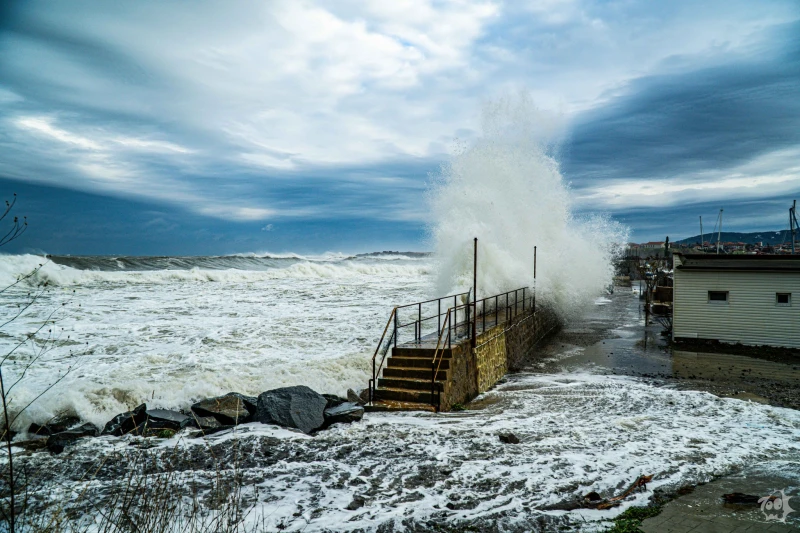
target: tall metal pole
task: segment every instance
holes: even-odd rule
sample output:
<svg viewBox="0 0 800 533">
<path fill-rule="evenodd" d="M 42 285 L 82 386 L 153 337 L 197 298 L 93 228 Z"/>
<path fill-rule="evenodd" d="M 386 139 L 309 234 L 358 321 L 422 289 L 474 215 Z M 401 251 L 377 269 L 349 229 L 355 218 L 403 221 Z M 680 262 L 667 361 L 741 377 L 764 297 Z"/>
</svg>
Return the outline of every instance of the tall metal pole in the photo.
<svg viewBox="0 0 800 533">
<path fill-rule="evenodd" d="M 723 209 L 720 209 L 719 218 L 719 226 L 718 235 L 717 248 L 716 253 L 719 254 L 720 249 L 721 233 L 722 225 Z"/>
<path fill-rule="evenodd" d="M 701 239 L 700 246 L 702 252 L 704 249 L 704 238 L 702 220 L 702 216 L 700 216 L 700 229 Z"/>
<path fill-rule="evenodd" d="M 794 200 L 792 208 L 790 208 L 790 219 L 791 243 L 791 253 L 795 255 L 796 229 L 797 224 L 796 211 L 796 200 Z"/>
<path fill-rule="evenodd" d="M 533 310 L 535 314 L 536 308 L 536 283 L 537 261 L 537 246 L 534 246 L 534 283 L 533 306 Z"/>
<path fill-rule="evenodd" d="M 473 274 L 473 293 L 474 311 L 472 331 L 472 338 L 471 342 L 472 348 L 475 348 L 477 344 L 476 340 L 477 314 L 477 265 L 478 243 L 477 236 L 474 240 L 474 251 Z"/>
</svg>

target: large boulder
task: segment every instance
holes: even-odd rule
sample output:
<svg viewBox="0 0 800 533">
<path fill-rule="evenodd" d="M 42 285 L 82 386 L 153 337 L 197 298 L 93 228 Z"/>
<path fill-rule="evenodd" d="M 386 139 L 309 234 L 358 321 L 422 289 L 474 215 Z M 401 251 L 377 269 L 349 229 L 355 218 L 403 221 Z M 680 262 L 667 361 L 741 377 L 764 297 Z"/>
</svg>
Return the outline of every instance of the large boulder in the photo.
<svg viewBox="0 0 800 533">
<path fill-rule="evenodd" d="M 193 419 L 196 426 L 197 427 L 202 430 L 210 430 L 219 428 L 224 427 L 216 418 L 212 416 L 204 417 L 198 416 L 193 413 Z"/>
<path fill-rule="evenodd" d="M 196 414 L 201 417 L 207 417 L 212 416 L 218 420 L 221 425 L 232 425 L 250 422 L 257 411 L 258 398 L 243 395 L 233 392 L 223 396 L 205 399 L 193 405 L 191 409 Z"/>
<path fill-rule="evenodd" d="M 161 409 L 153 409 L 151 410 L 146 410 L 147 418 L 146 423 L 148 430 L 153 430 L 168 429 L 176 432 L 181 430 L 190 425 L 194 425 L 194 421 L 192 417 L 176 411 Z"/>
<path fill-rule="evenodd" d="M 99 429 L 91 423 L 86 423 L 78 427 L 54 434 L 48 437 L 46 444 L 48 450 L 55 454 L 61 453 L 66 446 L 74 444 L 78 440 L 85 437 L 95 437 L 99 435 Z"/>
<path fill-rule="evenodd" d="M 310 433 L 324 425 L 324 411 L 327 405 L 327 399 L 306 386 L 301 385 L 276 389 L 262 393 L 258 398 L 258 407 L 256 418 L 259 422 L 267 424 L 275 424 L 286 427 L 298 429 L 306 433 Z"/>
<path fill-rule="evenodd" d="M 116 416 L 106 424 L 102 432 L 103 435 L 108 435 L 121 436 L 132 432 L 136 434 L 140 433 L 148 417 L 146 404 L 141 404 L 131 411 L 120 414 Z"/>
<path fill-rule="evenodd" d="M 360 405 L 363 405 L 367 402 L 359 396 L 354 390 L 348 388 L 347 393 L 347 400 L 351 402 L 356 403 Z"/>
<path fill-rule="evenodd" d="M 321 394 L 326 400 L 326 408 L 336 407 L 337 406 L 347 402 L 348 400 L 345 398 L 340 397 L 336 395 L 328 394 Z"/>
<path fill-rule="evenodd" d="M 346 402 L 335 406 L 324 409 L 325 428 L 335 423 L 351 423 L 361 420 L 365 411 L 363 407 L 356 403 L 352 402 Z"/>
<path fill-rule="evenodd" d="M 59 415 L 52 418 L 43 424 L 32 423 L 28 429 L 28 434 L 33 435 L 48 436 L 65 431 L 72 427 L 76 426 L 81 423 L 78 417 L 70 415 Z"/>
</svg>

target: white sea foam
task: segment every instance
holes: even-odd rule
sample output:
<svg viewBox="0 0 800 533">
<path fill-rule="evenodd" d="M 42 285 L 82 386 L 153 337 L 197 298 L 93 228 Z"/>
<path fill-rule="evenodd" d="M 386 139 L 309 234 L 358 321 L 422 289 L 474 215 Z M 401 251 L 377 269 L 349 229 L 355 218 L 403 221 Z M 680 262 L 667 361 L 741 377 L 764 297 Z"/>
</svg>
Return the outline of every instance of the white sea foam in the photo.
<svg viewBox="0 0 800 533">
<path fill-rule="evenodd" d="M 78 269 L 55 263 L 42 256 L 28 255 L 0 255 L 0 284 L 7 285 L 30 272 L 39 265 L 43 265 L 38 274 L 28 280 L 24 287 L 45 282 L 52 285 L 68 287 L 90 284 L 167 284 L 177 282 L 253 282 L 292 279 L 346 279 L 356 277 L 369 277 L 386 278 L 427 276 L 433 267 L 428 263 L 406 257 L 396 259 L 399 264 L 390 263 L 384 258 L 377 258 L 373 261 L 351 261 L 329 257 L 316 261 L 306 259 L 281 268 L 271 268 L 264 270 L 246 270 L 238 268 L 216 269 L 201 268 L 133 271 L 125 270 L 107 271 Z"/>
<path fill-rule="evenodd" d="M 299 453 L 270 466 L 270 474 L 258 486 L 263 501 L 251 515 L 255 521 L 266 517 L 268 528 L 285 527 L 287 531 L 375 531 L 381 522 L 412 520 L 424 523 L 432 517 L 450 522 L 481 520 L 516 532 L 538 515 L 557 517 L 565 512 L 540 510 L 579 499 L 592 490 L 608 497 L 619 493 L 641 474 L 655 476 L 645 491 L 634 493 L 620 508 L 604 511 L 584 510 L 570 513 L 583 531 L 602 530 L 596 523 L 613 517 L 632 505 L 645 505 L 655 489 L 699 483 L 760 462 L 800 459 L 800 412 L 716 397 L 710 394 L 659 388 L 634 378 L 578 374 L 520 374 L 477 400 L 489 406 L 482 410 L 445 414 L 368 414 L 360 424 L 336 426 L 314 438 L 312 456 Z M 260 435 L 297 441 L 303 436 L 252 423 L 237 436 Z M 363 507 L 354 512 L 345 508 L 362 487 L 378 487 Z M 501 444 L 497 434 L 512 431 L 522 442 L 512 446 Z M 229 434 L 211 439 L 228 440 L 235 437 Z"/>
<path fill-rule="evenodd" d="M 196 399 L 232 391 L 254 394 L 276 387 L 305 384 L 321 392 L 344 394 L 349 387 L 360 389 L 367 385 L 370 357 L 393 305 L 425 299 L 431 290 L 431 260 L 406 258 L 394 261 L 366 258 L 315 261 L 293 258 L 256 271 L 241 268 L 110 271 L 79 269 L 48 261 L 42 256 L 0 256 L 0 283 L 6 284 L 45 262 L 40 274 L 8 293 L 2 303 L 7 317 L 37 282 L 49 282 L 49 291 L 19 319 L 4 328 L 0 349 L 8 350 L 64 302 L 70 302 L 57 316 L 56 331 L 64 342 L 26 373 L 24 381 L 13 390 L 14 406 L 26 404 L 69 368 L 69 373 L 57 386 L 34 403 L 14 427 L 19 430 L 64 410 L 101 425 L 116 414 L 144 401 L 155 407 L 186 408 Z M 9 378 L 19 374 L 33 355 L 33 346 L 22 345 L 15 359 L 3 366 Z M 81 356 L 65 359 L 69 349 Z M 103 260 L 105 267 L 116 268 L 113 261 Z M 223 258 L 223 266 L 233 261 Z"/>
<path fill-rule="evenodd" d="M 529 97 L 521 95 L 498 100 L 486 106 L 483 117 L 483 135 L 470 145 L 462 147 L 441 170 L 429 195 L 433 220 L 431 234 L 439 265 L 437 288 L 439 293 L 463 291 L 472 286 L 472 249 L 474 236 L 479 239 L 478 266 L 478 296 L 486 296 L 533 284 L 534 246 L 537 246 L 537 281 L 539 296 L 565 315 L 591 302 L 611 282 L 614 271 L 613 259 L 627 240 L 627 230 L 617 223 L 600 216 L 582 218 L 574 216 L 569 192 L 554 155 L 560 119 L 535 108 Z"/>
</svg>

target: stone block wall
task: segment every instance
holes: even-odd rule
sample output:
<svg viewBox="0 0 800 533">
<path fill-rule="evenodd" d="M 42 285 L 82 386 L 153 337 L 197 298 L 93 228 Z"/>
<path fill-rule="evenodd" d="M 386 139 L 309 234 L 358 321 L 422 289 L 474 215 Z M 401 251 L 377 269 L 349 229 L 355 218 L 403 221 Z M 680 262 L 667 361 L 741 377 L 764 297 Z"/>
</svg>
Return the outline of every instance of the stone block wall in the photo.
<svg viewBox="0 0 800 533">
<path fill-rule="evenodd" d="M 456 404 L 465 404 L 481 393 L 490 389 L 509 371 L 521 369 L 525 360 L 534 354 L 537 344 L 561 327 L 560 319 L 551 311 L 539 308 L 535 313 L 530 311 L 520 315 L 508 322 L 490 329 L 478 336 L 474 351 L 468 339 L 452 347 L 450 379 L 445 385 L 441 399 L 441 411 L 448 411 Z"/>
</svg>

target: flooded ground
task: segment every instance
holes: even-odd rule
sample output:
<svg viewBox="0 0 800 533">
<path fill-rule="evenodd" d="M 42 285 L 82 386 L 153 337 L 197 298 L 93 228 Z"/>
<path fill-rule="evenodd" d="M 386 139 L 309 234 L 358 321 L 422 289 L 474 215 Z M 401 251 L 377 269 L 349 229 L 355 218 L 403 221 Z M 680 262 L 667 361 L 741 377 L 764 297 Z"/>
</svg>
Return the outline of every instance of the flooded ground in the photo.
<svg viewBox="0 0 800 533">
<path fill-rule="evenodd" d="M 532 368 L 542 372 L 581 372 L 589 370 L 600 374 L 637 376 L 677 390 L 705 391 L 721 397 L 800 410 L 800 357 L 753 352 L 749 355 L 695 352 L 672 348 L 660 324 L 644 325 L 644 314 L 637 293 L 626 287 L 617 287 L 615 297 L 599 299 L 582 324 L 563 329 L 544 350 L 545 359 L 531 364 Z M 760 461 L 696 487 L 686 486 L 681 489 L 685 494 L 668 503 L 660 516 L 644 521 L 643 530 L 647 533 L 698 531 L 800 531 L 800 463 L 795 455 L 791 460 Z M 780 511 L 763 509 L 758 505 L 730 505 L 723 502 L 721 495 L 735 492 L 760 496 L 775 496 L 786 498 L 795 511 L 783 515 Z"/>
<path fill-rule="evenodd" d="M 544 360 L 532 363 L 532 368 L 544 372 L 568 372 L 589 370 L 602 374 L 623 375 L 657 379 L 661 382 L 680 389 L 706 391 L 722 397 L 730 397 L 800 410 L 800 356 L 777 357 L 772 354 L 760 355 L 757 349 L 749 356 L 720 353 L 693 352 L 671 348 L 660 324 L 654 324 L 644 327 L 644 317 L 639 300 L 629 287 L 617 287 L 614 297 L 599 299 L 581 323 L 567 327 L 543 350 Z"/>
<path fill-rule="evenodd" d="M 656 327 L 644 328 L 638 311 L 639 301 L 628 289 L 598 300 L 588 313 L 552 339 L 525 371 L 508 375 L 498 386 L 474 400 L 463 413 L 368 413 L 360 423 L 336 426 L 313 437 L 256 423 L 240 425 L 235 431 L 195 440 L 182 433 L 170 439 L 96 437 L 56 455 L 20 452 L 17 464 L 31 476 L 30 499 L 39 513 L 64 502 L 76 521 L 95 516 L 95 510 L 119 502 L 120 489 L 131 484 L 160 488 L 155 496 L 142 489 L 132 509 L 166 493 L 187 502 L 200 502 L 204 513 L 220 513 L 219 493 L 236 500 L 237 515 L 256 531 L 354 532 L 447 531 L 527 532 L 532 531 L 603 531 L 613 517 L 632 505 L 647 505 L 654 497 L 667 498 L 698 486 L 713 488 L 685 495 L 666 506 L 683 505 L 683 498 L 698 498 L 710 515 L 725 511 L 714 494 L 735 485 L 755 494 L 784 490 L 787 495 L 800 496 L 800 412 L 780 406 L 783 397 L 770 392 L 772 385 L 797 390 L 796 369 L 790 364 L 671 353 Z M 653 475 L 645 490 L 635 492 L 618 508 L 605 511 L 573 508 L 591 491 L 607 498 L 620 494 L 640 475 Z M 503 443 L 499 436 L 511 432 L 520 440 L 518 444 Z M 750 508 L 741 519 L 758 520 L 760 509 Z M 775 405 L 725 397 L 746 395 Z M 187 528 L 175 517 L 175 531 Z"/>
</svg>

